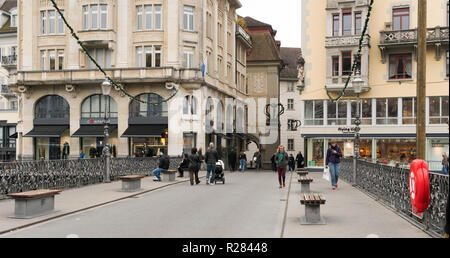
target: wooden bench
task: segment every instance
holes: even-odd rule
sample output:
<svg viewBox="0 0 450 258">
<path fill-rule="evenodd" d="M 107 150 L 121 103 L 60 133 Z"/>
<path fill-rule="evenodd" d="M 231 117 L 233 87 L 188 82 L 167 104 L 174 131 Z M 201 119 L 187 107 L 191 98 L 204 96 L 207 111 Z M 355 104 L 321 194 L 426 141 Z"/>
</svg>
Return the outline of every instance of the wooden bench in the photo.
<svg viewBox="0 0 450 258">
<path fill-rule="evenodd" d="M 161 181 L 164 182 L 170 182 L 175 181 L 175 177 L 177 172 L 176 170 L 164 170 L 162 171 L 161 172 Z"/>
<path fill-rule="evenodd" d="M 299 177 L 298 182 L 302 183 L 301 184 L 301 193 L 310 193 L 310 183 L 313 182 L 313 178 L 306 176 L 302 177 Z"/>
<path fill-rule="evenodd" d="M 304 225 L 322 225 L 326 224 L 325 220 L 321 217 L 320 212 L 320 205 L 321 205 L 325 204 L 326 200 L 324 196 L 321 194 L 312 193 L 306 194 L 306 193 L 300 195 L 300 201 L 302 205 L 305 205 L 305 214 L 306 215 L 301 218 L 301 224 Z"/>
<path fill-rule="evenodd" d="M 297 174 L 301 177 L 307 176 L 308 174 L 308 170 L 305 168 L 298 168 L 297 170 Z"/>
<path fill-rule="evenodd" d="M 15 200 L 15 209 L 14 216 L 11 216 L 11 218 L 26 219 L 34 218 L 40 216 L 46 215 L 50 213 L 54 210 L 54 196 L 63 191 L 57 190 L 40 189 L 38 190 L 30 191 L 18 193 L 9 194 L 7 195 Z"/>
<path fill-rule="evenodd" d="M 146 176 L 140 175 L 131 175 L 127 176 L 122 176 L 118 178 L 122 181 L 122 191 L 125 192 L 133 192 L 137 191 L 141 189 L 141 179 L 145 177 Z"/>
</svg>

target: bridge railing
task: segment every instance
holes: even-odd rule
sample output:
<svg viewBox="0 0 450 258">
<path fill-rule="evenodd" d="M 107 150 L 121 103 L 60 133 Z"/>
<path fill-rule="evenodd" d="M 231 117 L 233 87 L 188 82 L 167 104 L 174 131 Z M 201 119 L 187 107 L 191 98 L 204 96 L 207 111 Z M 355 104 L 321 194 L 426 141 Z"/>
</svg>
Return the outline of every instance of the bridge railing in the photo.
<svg viewBox="0 0 450 258">
<path fill-rule="evenodd" d="M 424 230 L 432 234 L 442 235 L 445 223 L 446 204 L 449 191 L 449 179 L 448 175 L 430 172 L 430 205 L 424 215 L 422 220 L 412 214 L 412 207 L 409 190 L 409 169 L 398 167 L 394 167 L 357 160 L 357 169 L 356 186 L 382 202 L 406 218 L 415 223 Z M 340 178 L 350 183 L 353 182 L 353 159 L 343 159 L 342 161 Z"/>
<path fill-rule="evenodd" d="M 76 188 L 88 185 L 102 183 L 104 179 L 105 163 L 104 159 L 80 159 L 77 160 L 39 161 L 29 161 L 14 163 L 0 163 L 0 199 L 5 197 L 7 194 L 27 191 L 39 189 L 61 189 Z M 116 158 L 111 160 L 111 181 L 118 180 L 119 176 L 132 175 L 143 175 L 148 176 L 152 175 L 152 171 L 157 168 L 159 163 L 158 158 Z M 170 169 L 176 169 L 182 158 L 175 157 L 171 157 L 170 162 Z"/>
</svg>

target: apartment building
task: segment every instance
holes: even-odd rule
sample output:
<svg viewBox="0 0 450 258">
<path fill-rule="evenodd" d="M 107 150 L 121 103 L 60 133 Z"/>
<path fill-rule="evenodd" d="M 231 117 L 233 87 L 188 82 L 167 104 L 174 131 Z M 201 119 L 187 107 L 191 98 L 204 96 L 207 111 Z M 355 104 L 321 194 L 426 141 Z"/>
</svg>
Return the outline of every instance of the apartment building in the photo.
<svg viewBox="0 0 450 258">
<path fill-rule="evenodd" d="M 368 31 L 363 40 L 361 58 L 357 62 L 357 68 L 364 83 L 361 104 L 361 118 L 362 122 L 360 154 L 365 159 L 392 165 L 406 163 L 415 157 L 416 147 L 416 125 L 417 15 L 417 0 L 397 1 L 374 1 Z M 351 81 L 343 98 L 338 102 L 331 103 L 327 95 L 327 91 L 335 98 L 343 88 L 347 78 L 351 73 L 351 66 L 355 60 L 360 38 L 369 7 L 370 0 L 347 1 L 335 0 L 318 1 L 304 0 L 302 4 L 302 50 L 305 61 L 305 86 L 302 96 L 302 134 L 305 139 L 307 161 L 310 168 L 324 168 L 324 158 L 330 139 L 338 139 L 347 157 L 353 156 L 353 134 L 345 134 L 353 127 L 357 104 Z M 448 152 L 449 86 L 449 9 L 447 0 L 428 1 L 427 36 L 427 157 L 433 169 L 439 169 L 442 152 Z"/>
<path fill-rule="evenodd" d="M 18 124 L 17 155 L 19 159 L 45 160 L 78 157 L 81 150 L 89 157 L 99 157 L 104 144 L 103 130 L 105 103 L 110 102 L 110 143 L 115 157 L 144 157 L 157 155 L 161 150 L 167 150 L 169 155 L 180 155 L 195 146 L 205 148 L 209 142 L 216 142 L 220 146 L 232 145 L 224 136 L 224 130 L 238 123 L 245 124 L 243 116 L 237 116 L 235 110 L 243 110 L 246 93 L 236 77 L 237 73 L 246 77 L 245 62 L 240 62 L 241 66 L 236 66 L 237 54 L 236 48 L 243 42 L 237 38 L 236 11 L 242 4 L 237 0 L 181 0 L 56 0 L 67 21 L 77 34 L 89 53 L 111 78 L 133 96 L 147 103 L 132 100 L 119 89 L 113 89 L 109 98 L 102 96 L 100 86 L 105 78 L 72 37 L 68 28 L 50 1 L 18 1 L 18 57 L 17 72 L 12 79 L 12 88 L 20 95 Z M 162 101 L 176 93 L 175 97 L 166 102 Z"/>
<path fill-rule="evenodd" d="M 18 116 L 18 102 L 17 95 L 10 90 L 9 83 L 10 74 L 16 73 L 17 63 L 17 0 L 2 0 L 0 3 L 0 162 L 13 161 L 16 157 L 16 140 L 17 136 L 16 131 L 16 127 Z"/>
</svg>

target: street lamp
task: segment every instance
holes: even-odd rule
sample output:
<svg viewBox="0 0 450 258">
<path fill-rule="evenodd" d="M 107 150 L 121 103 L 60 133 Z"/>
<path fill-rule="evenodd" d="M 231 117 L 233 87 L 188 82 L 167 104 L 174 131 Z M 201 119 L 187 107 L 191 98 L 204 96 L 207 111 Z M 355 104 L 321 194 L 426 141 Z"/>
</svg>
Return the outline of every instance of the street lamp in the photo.
<svg viewBox="0 0 450 258">
<path fill-rule="evenodd" d="M 101 86 L 103 95 L 105 100 L 105 106 L 104 127 L 104 142 L 103 155 L 105 159 L 105 172 L 104 183 L 110 183 L 110 169 L 111 157 L 110 150 L 108 145 L 109 137 L 109 97 L 111 90 L 112 87 L 110 82 L 109 79 L 105 79 Z"/>
<path fill-rule="evenodd" d="M 357 97 L 356 109 L 355 130 L 355 151 L 353 163 L 353 184 L 356 185 L 356 177 L 357 165 L 357 161 L 360 157 L 359 142 L 360 144 L 360 127 L 361 123 L 360 116 L 360 110 L 361 104 L 360 99 L 360 95 L 362 91 L 362 88 L 365 82 L 361 79 L 360 73 L 358 70 L 354 80 L 353 81 L 353 85 L 354 91 Z"/>
</svg>

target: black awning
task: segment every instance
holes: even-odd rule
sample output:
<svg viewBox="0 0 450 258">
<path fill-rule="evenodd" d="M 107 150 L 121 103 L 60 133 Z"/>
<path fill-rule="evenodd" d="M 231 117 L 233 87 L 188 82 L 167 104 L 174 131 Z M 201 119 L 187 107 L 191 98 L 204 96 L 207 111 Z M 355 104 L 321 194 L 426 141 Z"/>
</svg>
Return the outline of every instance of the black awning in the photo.
<svg viewBox="0 0 450 258">
<path fill-rule="evenodd" d="M 23 136 L 26 137 L 34 137 L 34 138 L 38 137 L 51 138 L 49 137 L 55 138 L 59 138 L 64 131 L 68 129 L 69 129 L 69 125 L 35 125 L 33 129 L 25 135 Z"/>
<path fill-rule="evenodd" d="M 130 125 L 121 137 L 134 138 L 143 138 L 147 137 L 162 138 L 163 133 L 168 129 L 168 125 L 167 124 L 161 125 L 157 124 L 159 125 Z"/>
<path fill-rule="evenodd" d="M 104 137 L 104 126 L 102 125 L 81 125 L 80 129 L 79 129 L 71 136 L 74 137 L 80 137 L 78 138 L 85 137 Z M 109 134 L 111 134 L 116 128 L 117 130 L 117 125 L 109 125 Z"/>
<path fill-rule="evenodd" d="M 16 139 L 18 138 L 18 136 L 17 132 L 9 136 L 9 138 Z"/>
</svg>

